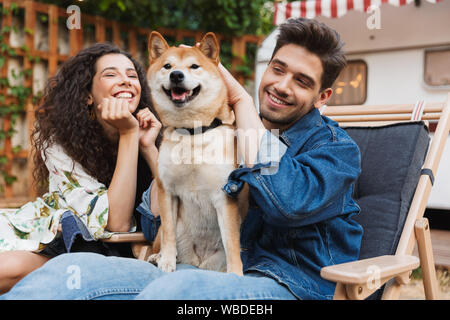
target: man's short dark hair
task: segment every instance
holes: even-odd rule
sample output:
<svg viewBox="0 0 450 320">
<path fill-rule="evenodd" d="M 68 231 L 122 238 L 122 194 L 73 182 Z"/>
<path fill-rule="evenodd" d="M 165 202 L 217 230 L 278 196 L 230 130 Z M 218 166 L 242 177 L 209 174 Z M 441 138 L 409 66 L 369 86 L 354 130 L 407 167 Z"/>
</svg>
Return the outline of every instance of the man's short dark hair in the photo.
<svg viewBox="0 0 450 320">
<path fill-rule="evenodd" d="M 295 44 L 303 47 L 312 53 L 317 55 L 322 62 L 323 72 L 321 80 L 321 91 L 332 86 L 341 71 L 346 65 L 346 59 L 342 48 L 344 44 L 339 35 L 335 30 L 329 27 L 324 24 L 312 19 L 302 18 L 295 18 L 287 21 L 279 26 L 280 32 L 278 36 L 276 45 L 272 55 L 272 59 L 277 51 L 284 45 Z"/>
</svg>

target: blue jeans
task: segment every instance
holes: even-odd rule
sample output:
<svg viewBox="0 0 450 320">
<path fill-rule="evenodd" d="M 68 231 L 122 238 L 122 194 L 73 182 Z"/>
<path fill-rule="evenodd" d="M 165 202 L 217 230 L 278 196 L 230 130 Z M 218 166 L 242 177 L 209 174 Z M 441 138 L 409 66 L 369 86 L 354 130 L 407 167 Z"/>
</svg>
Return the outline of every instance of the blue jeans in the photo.
<svg viewBox="0 0 450 320">
<path fill-rule="evenodd" d="M 69 300 L 78 299 L 174 299 L 198 299 L 202 300 L 211 299 L 223 300 L 228 299 L 295 299 L 288 289 L 280 284 L 275 280 L 257 273 L 251 273 L 241 277 L 234 274 L 203 270 L 189 265 L 177 265 L 177 271 L 170 273 L 165 273 L 150 263 L 134 259 L 114 257 L 109 257 L 92 253 L 71 253 L 61 255 L 52 259 L 43 266 L 25 277 L 8 292 L 0 297 L 0 299 L 40 299 L 44 300 L 55 299 Z"/>
</svg>

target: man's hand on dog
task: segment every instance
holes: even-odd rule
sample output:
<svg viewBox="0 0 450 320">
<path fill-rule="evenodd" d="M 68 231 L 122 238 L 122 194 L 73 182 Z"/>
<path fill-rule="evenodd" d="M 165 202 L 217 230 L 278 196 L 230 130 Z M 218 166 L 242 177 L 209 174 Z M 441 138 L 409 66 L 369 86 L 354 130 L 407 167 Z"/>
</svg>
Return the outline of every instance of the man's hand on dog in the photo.
<svg viewBox="0 0 450 320">
<path fill-rule="evenodd" d="M 227 88 L 228 96 L 228 102 L 234 110 L 235 105 L 241 102 L 247 102 L 253 104 L 252 98 L 244 88 L 231 74 L 220 62 L 219 65 L 219 70 Z"/>
</svg>

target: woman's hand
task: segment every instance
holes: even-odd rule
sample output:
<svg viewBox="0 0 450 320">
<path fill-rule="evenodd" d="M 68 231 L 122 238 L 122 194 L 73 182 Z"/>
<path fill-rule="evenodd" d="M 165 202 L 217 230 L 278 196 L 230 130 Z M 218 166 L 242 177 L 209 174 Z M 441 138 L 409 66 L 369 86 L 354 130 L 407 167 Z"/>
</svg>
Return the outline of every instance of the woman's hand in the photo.
<svg viewBox="0 0 450 320">
<path fill-rule="evenodd" d="M 129 110 L 129 103 L 124 99 L 108 98 L 104 98 L 98 106 L 99 111 L 101 116 L 101 119 L 118 130 L 120 135 L 121 135 L 136 131 L 138 130 L 139 126 L 138 120 L 133 116 Z"/>
<path fill-rule="evenodd" d="M 155 116 L 148 108 L 144 108 L 139 111 L 136 116 L 139 123 L 139 144 L 141 148 L 148 148 L 154 146 L 162 125 Z"/>
<path fill-rule="evenodd" d="M 158 173 L 158 161 L 159 153 L 155 143 L 159 133 L 162 125 L 155 116 L 148 108 L 144 108 L 137 113 L 137 118 L 139 122 L 139 147 L 141 154 L 144 158 L 149 166 L 152 173 L 153 177 L 156 177 Z"/>
</svg>

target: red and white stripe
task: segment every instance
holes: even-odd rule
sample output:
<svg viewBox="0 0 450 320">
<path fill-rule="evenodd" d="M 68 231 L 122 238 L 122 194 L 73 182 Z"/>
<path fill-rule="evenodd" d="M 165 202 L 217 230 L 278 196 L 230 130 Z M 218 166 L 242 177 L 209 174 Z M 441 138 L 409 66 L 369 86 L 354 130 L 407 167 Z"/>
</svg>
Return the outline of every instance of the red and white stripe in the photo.
<svg viewBox="0 0 450 320">
<path fill-rule="evenodd" d="M 426 103 L 422 100 L 420 100 L 416 102 L 416 103 L 411 116 L 411 120 L 414 121 L 420 121 L 422 118 L 423 113 L 425 104 Z"/>
<path fill-rule="evenodd" d="M 414 2 L 414 0 L 308 0 L 306 1 L 298 1 L 286 3 L 282 2 L 275 3 L 274 12 L 274 19 L 273 21 L 274 25 L 278 25 L 286 21 L 287 19 L 299 17 L 314 18 L 317 16 L 323 16 L 331 18 L 338 18 L 346 14 L 348 11 L 353 10 L 367 12 L 368 8 L 373 5 L 378 6 L 384 3 L 388 3 L 395 6 L 402 6 Z M 444 0 L 426 0 L 427 2 L 436 3 Z"/>
</svg>

